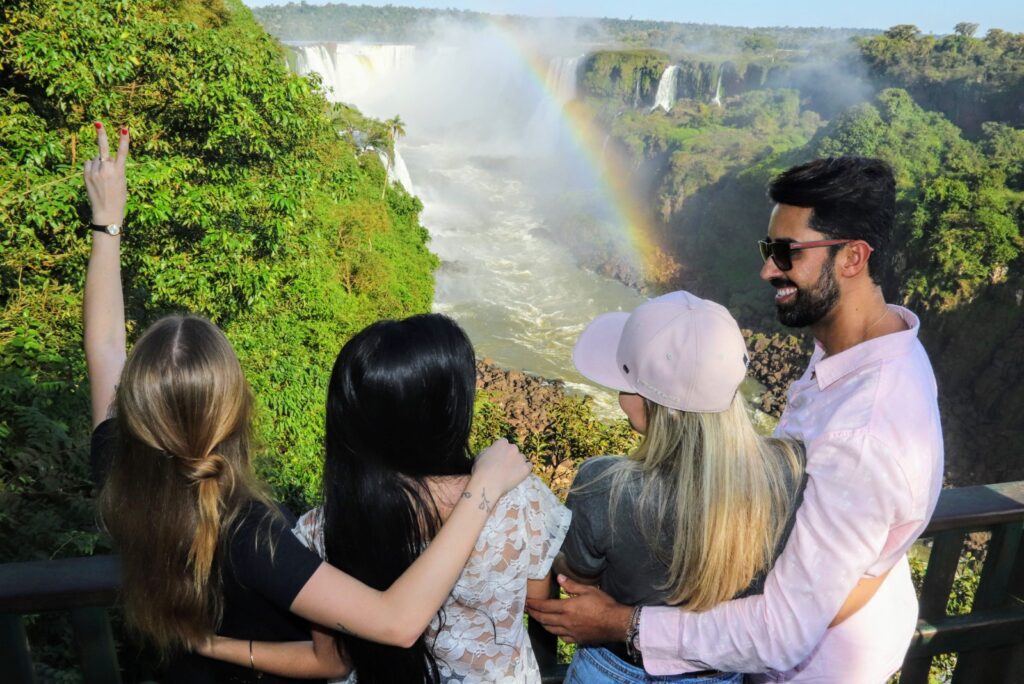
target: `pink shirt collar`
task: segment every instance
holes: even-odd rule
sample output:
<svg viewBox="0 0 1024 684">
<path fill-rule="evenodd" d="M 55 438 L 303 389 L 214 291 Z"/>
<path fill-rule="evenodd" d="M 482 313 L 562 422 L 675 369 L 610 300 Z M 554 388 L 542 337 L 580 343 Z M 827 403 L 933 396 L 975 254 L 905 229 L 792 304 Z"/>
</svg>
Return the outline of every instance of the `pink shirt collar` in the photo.
<svg viewBox="0 0 1024 684">
<path fill-rule="evenodd" d="M 867 366 L 904 355 L 910 352 L 917 339 L 920 326 L 919 318 L 910 311 L 900 306 L 889 304 L 888 308 L 896 312 L 908 326 L 908 330 L 882 336 L 856 345 L 836 355 L 826 357 L 824 347 L 815 339 L 815 349 L 808 366 L 809 375 L 816 379 L 819 389 L 823 391 L 838 380 Z"/>
</svg>

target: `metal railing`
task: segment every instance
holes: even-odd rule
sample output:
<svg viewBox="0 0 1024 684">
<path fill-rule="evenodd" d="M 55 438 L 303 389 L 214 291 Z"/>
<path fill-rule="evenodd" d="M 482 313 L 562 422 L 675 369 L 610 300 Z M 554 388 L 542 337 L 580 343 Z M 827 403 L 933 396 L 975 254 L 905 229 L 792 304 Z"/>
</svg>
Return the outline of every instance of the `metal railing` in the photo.
<svg viewBox="0 0 1024 684">
<path fill-rule="evenodd" d="M 946 653 L 959 653 L 952 683 L 1024 681 L 1024 481 L 992 485 L 944 490 L 925 536 L 933 541 L 921 593 L 919 625 L 901 673 L 901 684 L 927 683 L 932 657 Z M 30 647 L 24 627 L 23 615 L 61 611 L 70 613 L 74 641 L 85 684 L 108 684 L 122 681 L 108 611 L 114 605 L 121 578 L 116 556 L 93 557 L 0 565 L 0 656 L 5 682 L 35 683 Z M 968 534 L 991 533 L 970 614 L 950 616 L 945 612 Z M 561 683 L 566 667 L 558 663 L 557 641 L 537 624 L 531 622 L 529 631 L 545 684 Z"/>
<path fill-rule="evenodd" d="M 1024 485 L 1024 481 L 1008 483 L 944 490 L 924 537 L 931 537 L 932 545 L 921 593 L 918 628 L 901 672 L 900 684 L 927 684 L 932 657 L 953 651 L 958 654 L 952 684 L 1024 682 Z M 968 534 L 990 532 L 980 577 L 970 614 L 947 616 L 947 605 Z"/>
</svg>

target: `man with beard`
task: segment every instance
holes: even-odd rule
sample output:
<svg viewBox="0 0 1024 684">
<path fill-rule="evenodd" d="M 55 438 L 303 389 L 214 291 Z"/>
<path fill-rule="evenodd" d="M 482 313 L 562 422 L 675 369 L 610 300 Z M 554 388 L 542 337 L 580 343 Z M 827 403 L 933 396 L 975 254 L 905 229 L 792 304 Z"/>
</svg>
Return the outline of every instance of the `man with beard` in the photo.
<svg viewBox="0 0 1024 684">
<path fill-rule="evenodd" d="M 905 552 L 927 526 L 942 484 L 943 450 L 934 375 L 918 336 L 919 318 L 902 307 L 886 304 L 879 284 L 895 213 L 895 185 L 891 169 L 881 160 L 844 157 L 818 160 L 788 170 L 770 182 L 769 195 L 775 203 L 766 239 L 759 244 L 765 262 L 760 276 L 774 287 L 779 320 L 785 325 L 811 328 L 816 345 L 806 373 L 792 385 L 776 433 L 804 441 L 809 479 L 790 538 L 765 581 L 763 594 L 730 601 L 698 614 L 676 607 L 630 607 L 617 604 L 599 589 L 558 578 L 573 599 L 530 602 L 530 613 L 554 633 L 580 643 L 624 641 L 641 655 L 644 668 L 653 675 L 709 670 L 774 673 L 765 677 L 776 681 L 881 683 L 900 666 L 915 628 L 918 609 Z"/>
</svg>

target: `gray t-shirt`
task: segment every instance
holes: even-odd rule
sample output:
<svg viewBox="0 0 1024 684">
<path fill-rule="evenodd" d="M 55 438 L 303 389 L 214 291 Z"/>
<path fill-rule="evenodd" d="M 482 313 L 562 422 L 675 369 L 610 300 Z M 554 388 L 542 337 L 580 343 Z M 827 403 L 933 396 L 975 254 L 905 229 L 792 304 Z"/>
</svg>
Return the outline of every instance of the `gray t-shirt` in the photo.
<svg viewBox="0 0 1024 684">
<path fill-rule="evenodd" d="M 602 456 L 586 460 L 580 469 L 565 503 L 574 516 L 561 550 L 569 568 L 582 577 L 597 578 L 600 588 L 624 605 L 664 605 L 668 591 L 659 588 L 667 583 L 674 530 L 674 520 L 663 520 L 658 534 L 660 557 L 648 544 L 636 521 L 635 502 L 639 495 L 641 482 L 639 473 L 631 473 L 615 512 L 614 525 L 610 518 L 609 504 L 612 476 L 604 474 L 623 457 Z M 794 507 L 776 550 L 776 557 L 784 546 L 792 527 L 796 510 L 802 500 L 806 475 L 792 485 L 798 490 Z M 764 577 L 759 575 L 741 595 L 761 593 Z"/>
</svg>

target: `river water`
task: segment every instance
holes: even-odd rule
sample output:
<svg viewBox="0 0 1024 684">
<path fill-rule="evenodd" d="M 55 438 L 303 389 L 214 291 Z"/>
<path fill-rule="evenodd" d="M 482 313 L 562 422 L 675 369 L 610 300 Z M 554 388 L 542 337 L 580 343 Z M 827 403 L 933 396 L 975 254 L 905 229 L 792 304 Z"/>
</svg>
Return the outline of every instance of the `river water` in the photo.
<svg viewBox="0 0 1024 684">
<path fill-rule="evenodd" d="M 588 383 L 571 365 L 571 349 L 582 328 L 599 313 L 632 309 L 645 299 L 635 290 L 579 267 L 572 251 L 555 238 L 567 220 L 605 221 L 600 206 L 586 216 L 551 211 L 554 186 L 563 186 L 567 194 L 593 190 L 567 147 L 557 99 L 533 88 L 520 60 L 489 57 L 484 63 L 466 64 L 467 56 L 480 56 L 478 45 L 428 51 L 408 46 L 296 45 L 300 71 L 319 71 L 333 99 L 352 103 L 371 116 L 388 119 L 397 112 L 406 123 L 407 136 L 398 143 L 400 173 L 395 173 L 423 202 L 422 222 L 431 235 L 430 248 L 443 262 L 436 276 L 435 310 L 452 316 L 466 329 L 478 353 L 500 365 L 566 381 L 569 386 L 593 395 L 601 415 L 614 415 L 617 408 L 613 394 Z M 552 60 L 550 79 L 574 87 L 564 72 L 575 60 Z M 471 93 L 456 84 L 476 84 Z"/>
</svg>

